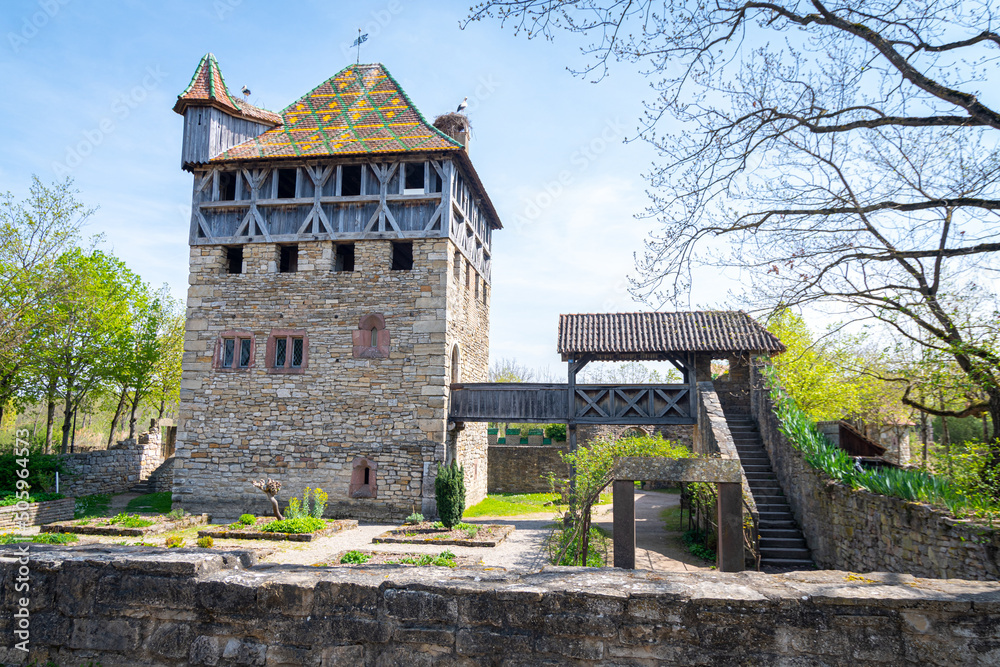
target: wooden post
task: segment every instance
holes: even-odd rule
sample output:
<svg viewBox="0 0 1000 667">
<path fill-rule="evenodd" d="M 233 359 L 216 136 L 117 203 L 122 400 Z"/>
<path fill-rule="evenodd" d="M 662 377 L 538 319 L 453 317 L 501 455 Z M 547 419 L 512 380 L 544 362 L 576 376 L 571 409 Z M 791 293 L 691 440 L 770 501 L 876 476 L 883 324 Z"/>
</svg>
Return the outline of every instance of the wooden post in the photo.
<svg viewBox="0 0 1000 667">
<path fill-rule="evenodd" d="M 614 568 L 635 569 L 635 529 L 634 482 L 630 480 L 614 480 L 613 485 L 613 526 Z"/>
<path fill-rule="evenodd" d="M 742 513 L 742 488 L 740 483 L 718 483 L 717 520 L 718 529 L 717 562 L 718 570 L 724 572 L 735 572 L 744 570 L 744 543 Z M 617 550 L 617 532 L 615 542 Z M 615 526 L 617 530 L 617 513 Z"/>
</svg>

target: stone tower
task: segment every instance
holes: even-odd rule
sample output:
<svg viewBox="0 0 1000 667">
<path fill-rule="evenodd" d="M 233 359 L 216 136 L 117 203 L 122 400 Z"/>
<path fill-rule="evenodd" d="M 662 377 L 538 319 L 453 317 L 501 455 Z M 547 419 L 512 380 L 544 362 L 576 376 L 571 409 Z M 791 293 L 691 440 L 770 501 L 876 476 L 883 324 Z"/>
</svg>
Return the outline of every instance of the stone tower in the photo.
<svg viewBox="0 0 1000 667">
<path fill-rule="evenodd" d="M 465 467 L 469 505 L 486 494 L 486 425 L 450 430 L 446 415 L 452 382 L 483 382 L 487 373 L 492 231 L 502 226 L 459 136 L 449 136 L 426 121 L 382 64 L 349 66 L 276 114 L 231 95 L 212 54 L 206 55 L 173 110 L 185 117 L 181 167 L 193 174 L 186 336 L 173 492 L 174 507 L 226 517 L 265 509 L 265 497 L 251 486 L 252 479 L 269 476 L 282 481 L 282 500 L 319 486 L 329 494 L 329 517 L 398 519 L 416 511 L 435 514 L 433 482 L 438 463 L 455 460 Z"/>
</svg>

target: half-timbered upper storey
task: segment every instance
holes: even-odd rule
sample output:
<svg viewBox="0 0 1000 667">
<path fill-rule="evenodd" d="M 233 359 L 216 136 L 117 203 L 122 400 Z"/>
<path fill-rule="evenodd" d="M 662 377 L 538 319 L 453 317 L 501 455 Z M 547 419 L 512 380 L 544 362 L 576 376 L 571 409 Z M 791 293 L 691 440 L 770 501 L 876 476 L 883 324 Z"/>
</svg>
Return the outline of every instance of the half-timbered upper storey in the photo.
<svg viewBox="0 0 1000 667">
<path fill-rule="evenodd" d="M 202 59 L 188 88 L 179 96 L 174 110 L 185 117 L 181 166 L 194 174 L 190 244 L 296 243 L 302 241 L 450 237 L 486 281 L 490 280 L 491 231 L 501 228 L 500 220 L 467 154 L 467 134 L 448 135 L 423 117 L 382 64 L 348 66 L 277 114 L 256 107 L 230 94 L 215 58 L 210 53 Z"/>
</svg>

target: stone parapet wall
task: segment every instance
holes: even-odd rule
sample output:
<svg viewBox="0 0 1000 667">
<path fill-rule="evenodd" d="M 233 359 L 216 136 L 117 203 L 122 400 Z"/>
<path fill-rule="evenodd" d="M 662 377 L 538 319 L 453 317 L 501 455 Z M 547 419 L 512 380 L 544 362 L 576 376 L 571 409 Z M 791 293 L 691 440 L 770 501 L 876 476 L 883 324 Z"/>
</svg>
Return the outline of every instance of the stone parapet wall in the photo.
<svg viewBox="0 0 1000 667">
<path fill-rule="evenodd" d="M 694 451 L 703 456 L 718 455 L 722 457 L 739 461 L 740 458 L 719 397 L 712 382 L 699 382 L 699 408 L 698 423 L 695 430 Z M 744 512 L 750 512 L 755 526 L 759 520 L 759 514 L 754 497 L 745 474 L 741 467 L 741 484 L 745 505 Z"/>
<path fill-rule="evenodd" d="M 489 493 L 546 493 L 551 491 L 550 486 L 545 476 L 551 472 L 558 479 L 569 479 L 569 469 L 559 455 L 569 453 L 568 443 L 560 446 L 502 445 L 493 445 L 489 447 Z"/>
<path fill-rule="evenodd" d="M 752 411 L 775 472 L 817 564 L 825 568 L 908 573 L 924 577 L 994 580 L 1000 578 L 1000 531 L 952 519 L 948 513 L 922 504 L 848 488 L 806 463 L 803 456 L 779 430 L 779 423 L 763 377 L 755 366 Z"/>
<path fill-rule="evenodd" d="M 173 483 L 173 470 L 174 458 L 171 457 L 167 459 L 151 473 L 147 481 L 147 487 L 151 493 L 171 492 Z"/>
<path fill-rule="evenodd" d="M 996 664 L 1000 659 L 1000 587 L 980 582 L 919 580 L 907 575 L 855 574 L 834 571 L 769 575 L 758 573 L 685 573 L 553 568 L 532 575 L 477 569 L 408 568 L 401 566 L 347 568 L 254 567 L 251 553 L 91 546 L 72 549 L 36 545 L 30 550 L 30 654 L 14 649 L 16 620 L 11 612 L 0 617 L 0 662 L 20 664 L 30 660 L 66 665 L 93 662 L 109 667 L 205 665 L 331 666 L 336 665 L 659 665 L 663 664 L 916 665 Z M 12 583 L 20 566 L 15 547 L 2 547 L 0 557 L 4 609 L 15 610 L 20 596 Z"/>
<path fill-rule="evenodd" d="M 22 512 L 27 514 L 24 525 L 41 525 L 57 521 L 70 520 L 74 519 L 74 507 L 75 503 L 73 498 L 63 498 L 63 499 L 31 503 L 24 510 L 18 509 L 16 505 L 0 507 L 0 530 L 17 529 L 22 523 L 19 519 Z"/>
<path fill-rule="evenodd" d="M 144 434 L 137 440 L 126 440 L 109 449 L 64 455 L 64 461 L 70 473 L 61 477 L 59 491 L 68 496 L 79 497 L 94 494 L 111 494 L 124 492 L 149 476 L 163 461 L 159 439 Z"/>
</svg>

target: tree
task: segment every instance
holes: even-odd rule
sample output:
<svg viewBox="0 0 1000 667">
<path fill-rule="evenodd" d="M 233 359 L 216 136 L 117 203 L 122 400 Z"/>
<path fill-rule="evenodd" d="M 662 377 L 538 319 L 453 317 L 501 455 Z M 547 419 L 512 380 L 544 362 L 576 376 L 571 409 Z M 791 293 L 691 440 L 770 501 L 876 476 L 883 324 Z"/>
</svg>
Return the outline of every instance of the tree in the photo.
<svg viewBox="0 0 1000 667">
<path fill-rule="evenodd" d="M 175 405 L 179 398 L 185 330 L 185 316 L 183 305 L 170 297 L 164 285 L 159 297 L 165 311 L 158 334 L 158 342 L 160 349 L 160 355 L 154 369 L 153 387 L 151 397 L 156 403 L 158 411 L 158 420 L 162 419 L 167 405 Z"/>
<path fill-rule="evenodd" d="M 30 375 L 25 371 L 31 366 L 31 346 L 26 344 L 39 328 L 45 325 L 46 311 L 41 305 L 64 287 L 56 278 L 55 259 L 77 242 L 80 228 L 94 210 L 87 209 L 77 199 L 70 180 L 45 186 L 37 177 L 33 177 L 28 197 L 19 203 L 9 191 L 0 197 L 0 420 L 6 406 L 25 390 Z"/>
<path fill-rule="evenodd" d="M 996 347 L 997 297 L 982 285 L 984 273 L 993 269 L 1000 246 L 996 232 L 1000 154 L 996 151 L 1000 113 L 986 103 L 1000 37 L 993 29 L 994 3 L 861 0 L 795 2 L 603 0 L 495 0 L 472 9 L 471 20 L 492 16 L 536 36 L 566 30 L 594 37 L 586 72 L 602 76 L 613 59 L 643 65 L 656 95 L 648 102 L 639 134 L 656 148 L 662 159 L 650 175 L 652 214 L 661 222 L 640 259 L 632 293 L 657 305 L 683 302 L 697 267 L 738 268 L 747 289 L 742 299 L 758 309 L 804 306 L 836 308 L 855 320 L 874 320 L 901 340 L 947 353 L 986 398 L 954 409 L 938 409 L 906 394 L 905 404 L 942 417 L 991 413 L 993 427 L 990 469 L 1000 469 L 1000 353 Z M 669 116 L 680 123 L 669 134 L 661 125 Z"/>
</svg>

